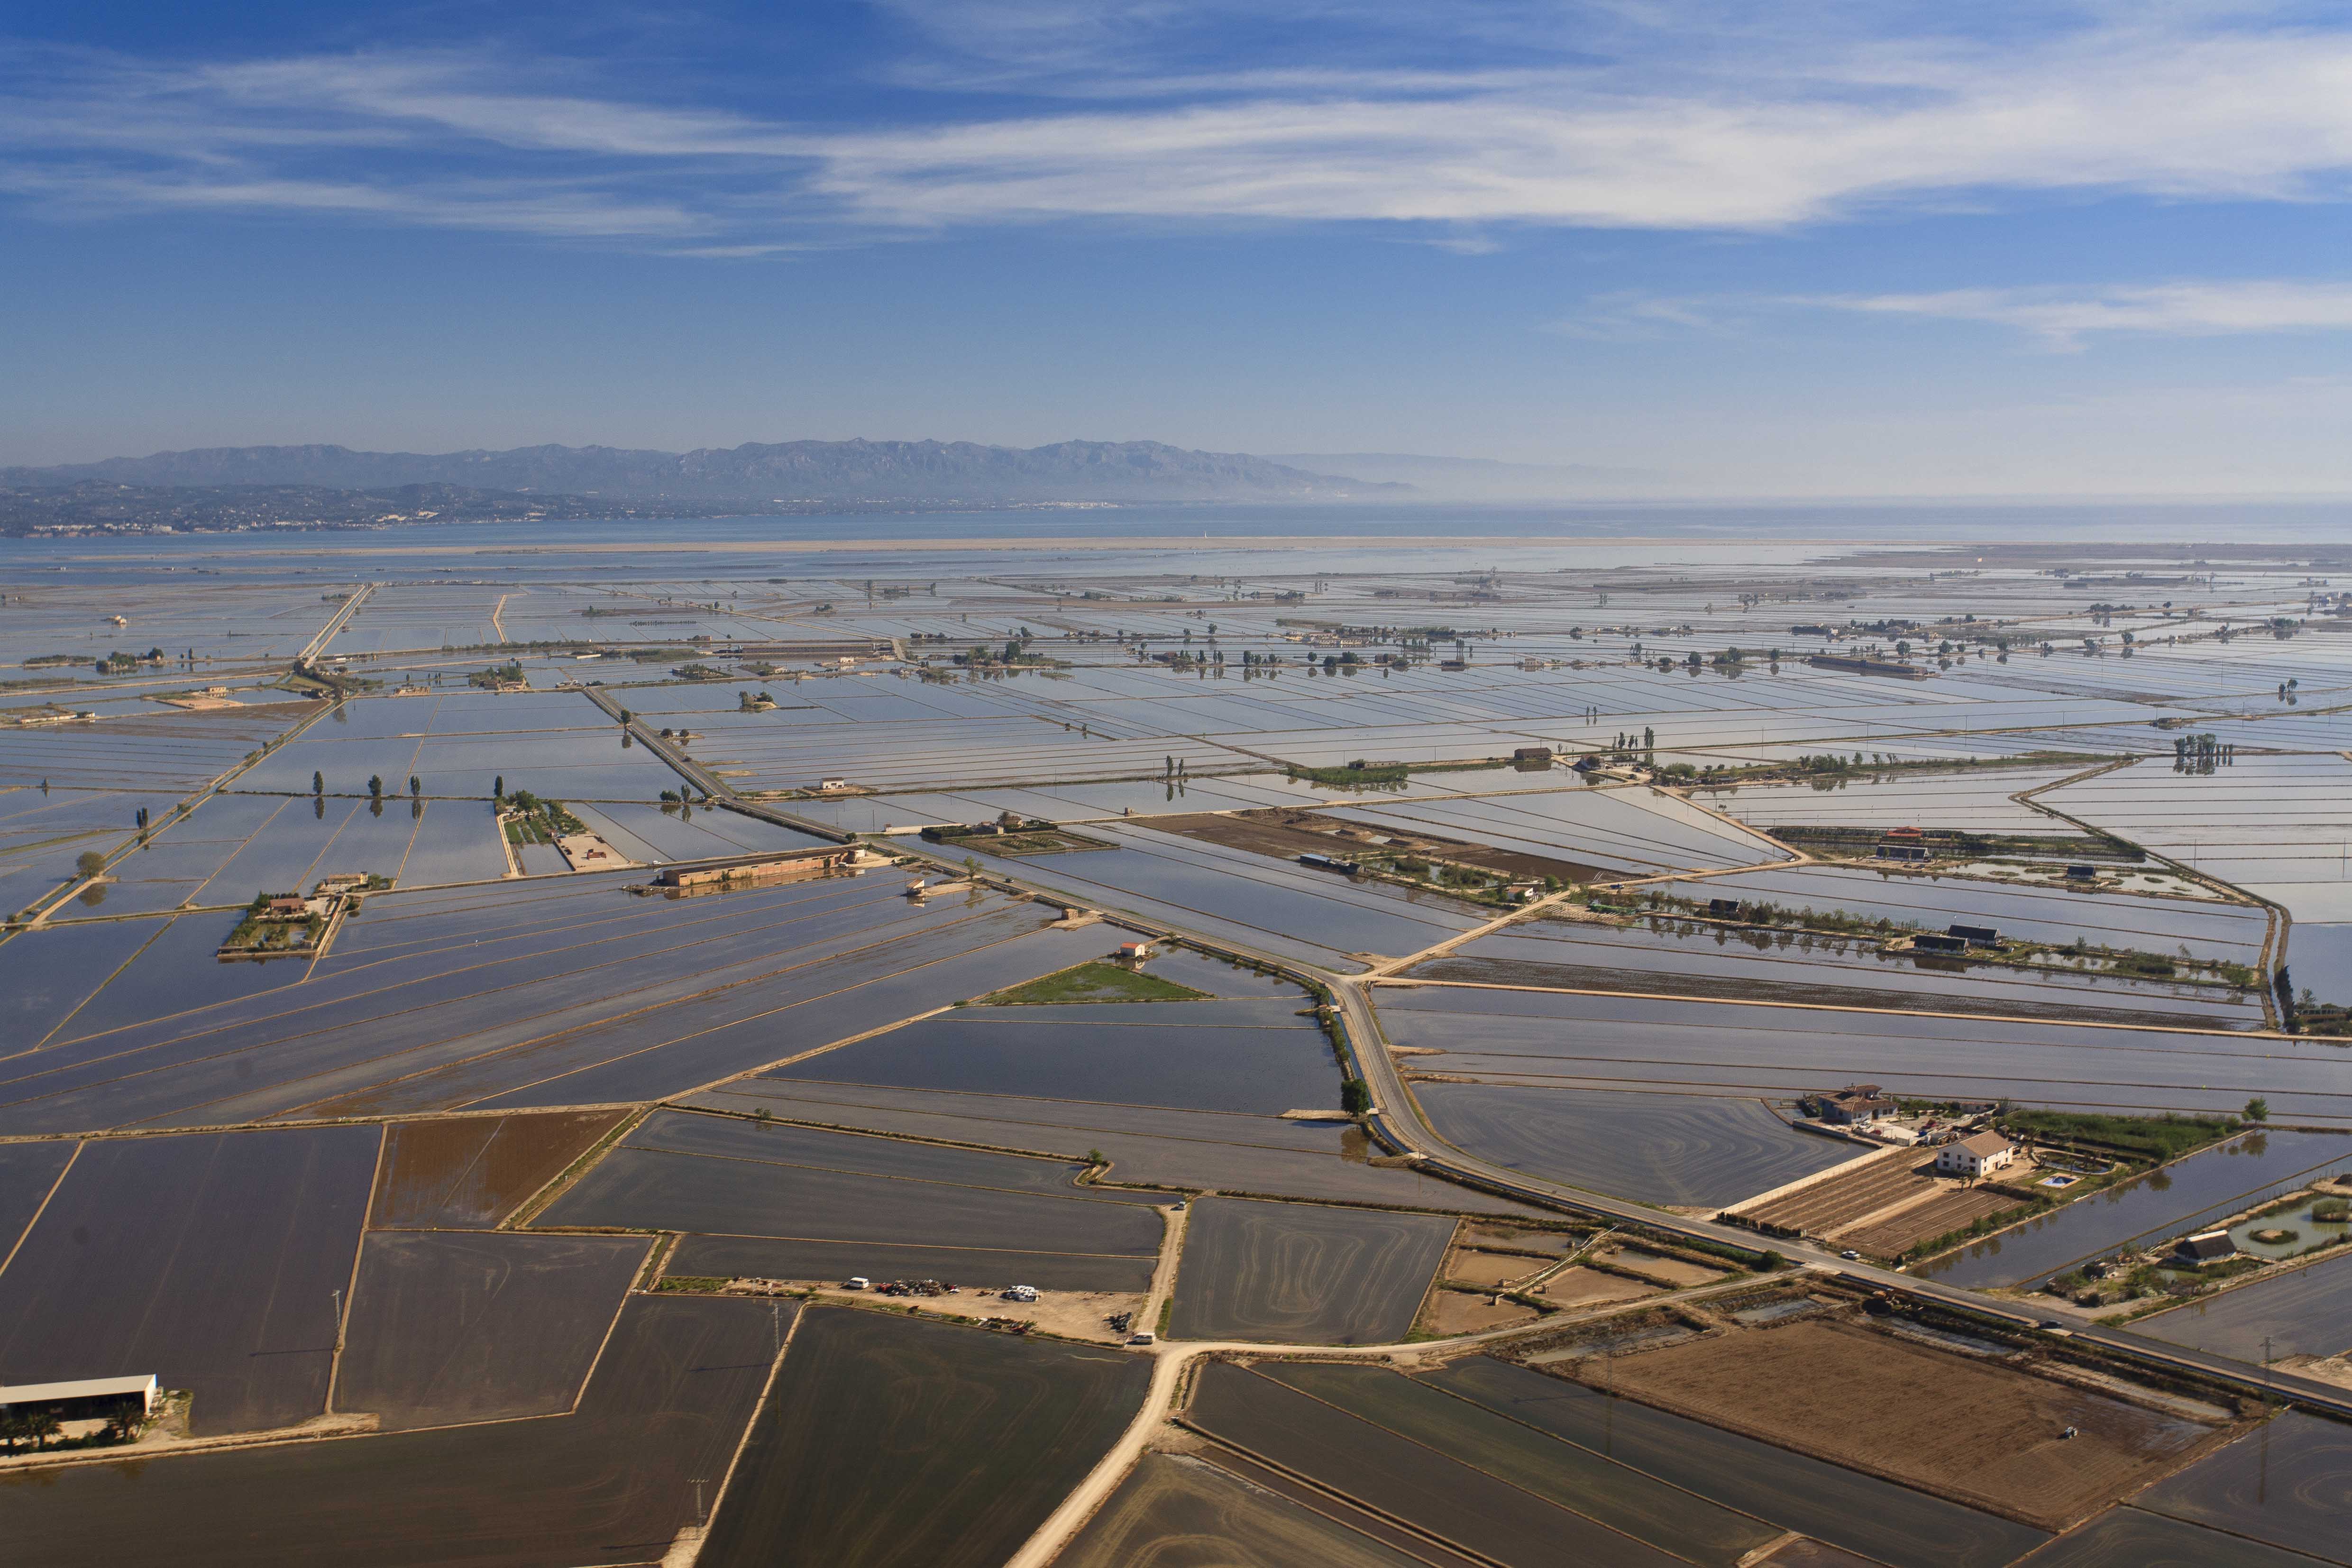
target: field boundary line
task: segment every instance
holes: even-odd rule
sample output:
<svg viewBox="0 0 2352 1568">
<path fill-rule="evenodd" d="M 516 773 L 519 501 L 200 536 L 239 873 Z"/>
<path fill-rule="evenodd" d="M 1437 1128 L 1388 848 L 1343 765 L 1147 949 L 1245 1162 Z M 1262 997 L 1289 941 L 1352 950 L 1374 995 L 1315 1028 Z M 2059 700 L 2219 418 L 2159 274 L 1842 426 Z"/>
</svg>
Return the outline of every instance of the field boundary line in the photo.
<svg viewBox="0 0 2352 1568">
<path fill-rule="evenodd" d="M 670 1001 L 650 1003 L 625 1012 L 595 1018 L 581 1023 L 560 1026 L 526 1038 L 513 1041 L 473 1055 L 431 1064 L 371 1085 L 365 1092 L 374 1093 L 453 1068 L 489 1060 L 499 1056 L 589 1029 L 602 1027 L 667 1011 L 680 1002 L 697 1001 L 756 984 L 761 980 L 809 968 L 851 956 L 873 947 L 887 945 L 889 939 L 883 939 L 846 952 L 813 956 L 778 969 L 694 991 Z M 445 997 L 418 1001 L 392 1014 L 378 1014 L 377 1018 L 403 1016 L 414 1012 L 425 1012 L 477 995 L 492 994 L 538 982 L 509 982 L 488 988 L 488 992 L 469 993 L 464 997 L 452 998 Z M 593 1000 L 561 1000 L 538 1013 L 511 1021 L 516 1025 L 535 1024 L 594 1005 Z M 601 1067 L 713 1032 L 719 1028 L 736 1026 L 719 1026 L 665 1040 L 635 1051 L 625 1052 L 590 1065 Z M 499 1098 L 525 1090 L 584 1069 L 574 1068 L 520 1084 L 509 1084 L 475 1098 L 483 1100 Z M 394 1047 L 361 1062 L 345 1064 L 344 1070 L 411 1054 L 418 1049 L 430 1048 L 431 1044 L 446 1044 L 448 1040 L 464 1037 L 464 1030 L 456 1035 L 446 1037 L 440 1042 L 430 1042 L 425 1046 L 412 1045 Z M 637 954 L 612 961 L 611 964 L 600 963 L 594 967 L 598 971 L 644 958 L 676 952 L 708 941 L 720 940 L 715 937 L 698 937 L 691 942 L 684 942 L 662 951 L 660 954 Z M 280 1115 L 307 1110 L 315 1110 L 322 1105 L 331 1105 L 337 1100 L 351 1098 L 353 1091 L 340 1091 L 324 1100 L 308 1100 L 288 1107 Z M 740 1021 L 749 1023 L 809 1002 L 824 1000 L 841 992 L 827 992 L 817 994 Z M 141 1068 L 136 1071 L 119 1075 L 108 1082 L 119 1082 L 127 1079 L 143 1077 L 152 1073 L 176 1070 L 173 1064 Z M 320 1006 L 325 1004 L 305 1004 L 282 1013 L 248 1021 L 248 1026 L 270 1022 L 278 1017 Z M 493 959 L 444 973 L 461 974 L 491 968 L 506 960 Z M 348 1003 L 360 1001 L 383 991 L 394 990 L 414 983 L 410 981 L 400 981 L 344 1000 Z M 334 1032 L 335 1026 L 323 1024 L 292 1038 L 299 1039 Z M 142 1051 L 160 1046 L 177 1043 L 173 1040 L 162 1040 L 144 1046 L 131 1047 L 131 1051 Z M 217 1052 L 210 1059 L 235 1054 L 247 1047 L 234 1047 L 227 1050 Z M 199 1030 L 197 1034 L 215 1034 L 220 1032 L 220 1026 L 215 1024 Z M 598 938 L 594 942 L 572 944 L 573 948 L 596 945 L 617 937 Z M 876 980 L 887 980 L 912 971 L 904 970 L 876 977 Z M 291 1089 L 297 1088 L 301 1080 L 292 1080 L 276 1087 Z M 548 950 L 552 952 L 570 952 L 572 947 Z M 468 1109 L 473 1102 L 469 1100 L 467 1105 L 451 1109 Z M 328 1075 L 314 1073 L 309 1076 L 315 1078 Z M 859 984 L 871 984 L 876 981 L 868 980 Z M 189 1009 L 191 1014 L 204 1009 Z M 633 1101 L 625 1103 L 642 1104 L 646 1102 Z M 182 1107 L 183 1111 L 195 1107 Z M 985 949 L 973 949 L 968 951 L 980 952 Z M 736 965 L 720 965 L 722 969 Z M 173 1017 L 189 1016 L 184 1013 Z"/>
<path fill-rule="evenodd" d="M 562 1415 L 576 1415 L 624 1315 L 633 1296 L 639 1294 L 633 1282 L 622 1291 L 595 1352 L 574 1392 L 572 1400 Z M 646 1249 L 639 1258 L 632 1273 L 632 1279 L 645 1268 L 660 1239 L 658 1236 L 646 1237 Z"/>
<path fill-rule="evenodd" d="M 4 1273 L 35 1227 L 78 1159 L 83 1144 L 78 1140 L 68 1159 L 45 1194 L 40 1204 L 27 1221 L 24 1228 L 11 1245 L 5 1258 L 0 1258 L 0 1275 Z"/>
<path fill-rule="evenodd" d="M 2126 843 L 2193 882 L 2221 890 L 2265 910 L 2266 925 L 2263 945 L 2256 959 L 2258 971 L 2273 975 L 2284 959 L 2293 915 L 2283 905 L 2191 867 L 2163 852 L 2030 797 L 2150 760 L 2149 756 L 2133 756 L 2048 784 L 2020 792 L 2011 799 L 2095 835 Z M 2273 984 L 2256 987 L 2267 1023 L 2281 1034 L 2282 1010 Z"/>
<path fill-rule="evenodd" d="M 493 1229 L 512 1231 L 524 1228 L 573 1184 L 606 1152 L 651 1115 L 650 1107 L 639 1106 L 625 1115 L 562 1170 L 508 1212 Z"/>
<path fill-rule="evenodd" d="M 72 1009 L 27 1049 L 1 1056 L 0 1060 L 10 1060 L 37 1054 L 47 1047 L 50 1041 L 155 942 L 169 928 L 176 917 L 168 915 L 160 920 L 154 931 L 115 967 Z"/>
<path fill-rule="evenodd" d="M 1505 1563 L 1333 1486 L 1195 1423 L 1188 1414 L 1171 1415 L 1170 1420 L 1219 1449 L 1236 1455 L 1294 1483 L 1367 1514 L 1413 1538 L 1424 1540 L 1467 1560 L 1496 1568 L 1509 1568 Z"/>
<path fill-rule="evenodd" d="M 590 1065 L 593 1068 L 600 1068 L 681 1044 L 686 1041 L 739 1027 L 789 1011 L 795 1007 L 845 994 L 867 985 L 898 978 L 935 964 L 971 956 L 975 953 L 983 952 L 995 946 L 1003 945 L 1001 942 L 945 955 L 873 977 L 834 991 L 818 993 L 728 1024 L 717 1025 L 685 1035 L 666 1039 L 633 1051 L 625 1052 Z M 689 1088 L 681 1092 L 687 1094 L 708 1092 L 739 1078 L 791 1063 L 826 1050 L 836 1049 L 919 1019 L 910 1018 L 821 1047 L 797 1057 L 787 1058 L 782 1061 L 762 1064 L 740 1074 L 707 1084 Z M 484 1098 L 499 1098 L 536 1088 L 588 1068 L 575 1068 L 522 1084 L 507 1086 Z M 485 1060 L 507 1051 L 560 1037 L 564 1035 L 575 1032 L 574 1028 L 564 1028 L 491 1052 L 487 1052 L 477 1058 L 465 1058 L 468 1061 Z M 667 1010 L 671 1004 L 653 1004 L 627 1014 L 620 1015 L 612 1019 L 597 1020 L 594 1025 L 579 1026 L 604 1026 L 608 1024 Z M 763 974 L 694 994 L 683 1000 L 698 1000 L 705 996 L 754 984 L 758 980 L 771 977 Z M 833 956 L 833 960 L 812 959 L 802 964 L 791 966 L 794 969 L 806 968 L 815 964 L 851 956 L 845 953 Z M 948 1011 L 954 1005 L 950 1004 L 918 1017 L 928 1017 L 938 1012 Z M 392 1082 L 404 1081 L 407 1078 L 424 1076 L 419 1073 L 407 1075 Z M 852 952 L 866 951 L 861 948 Z M 1009 937 L 1005 941 L 1016 940 Z"/>
<path fill-rule="evenodd" d="M 1535 1492 L 1517 1482 L 1477 1465 L 1446 1453 L 1443 1449 L 1397 1428 L 1357 1413 L 1321 1396 L 1265 1374 L 1253 1367 L 1246 1369 L 1250 1374 L 1348 1418 L 1386 1433 L 1413 1447 L 1455 1463 L 1498 1484 L 1578 1518 L 1581 1518 L 1602 1530 L 1640 1545 L 1651 1544 L 1623 1529 L 1578 1508 Z M 1185 1426 L 1218 1442 L 1225 1441 L 1194 1426 L 1186 1417 Z M 1338 1493 L 1359 1504 L 1363 1505 L 1350 1494 Z M 1436 1536 L 1442 1542 L 1447 1538 Z"/>
<path fill-rule="evenodd" d="M 696 1522 L 690 1541 L 690 1550 L 681 1552 L 676 1543 L 661 1561 L 662 1568 L 692 1568 L 709 1538 L 710 1525 L 715 1522 L 761 1415 L 770 1402 L 794 1339 L 811 1306 L 805 1300 L 797 1306 L 793 1325 L 782 1336 L 759 1398 L 747 1419 L 703 1520 Z"/>
<path fill-rule="evenodd" d="M 162 823 L 136 831 L 130 842 L 107 855 L 107 865 L 130 853 L 131 847 L 188 818 L 209 799 L 225 791 L 231 781 L 258 765 L 278 749 L 298 739 L 329 711 L 339 709 L 345 700 L 339 697 L 322 703 L 310 703 L 309 711 L 279 735 L 264 741 L 260 746 L 229 768 L 217 774 L 175 803 Z M 13 923 L 12 934 L 42 926 L 50 913 L 79 892 L 93 879 L 78 877 L 26 920 Z"/>
<path fill-rule="evenodd" d="M 388 1155 L 389 1126 L 379 1127 L 378 1149 L 373 1169 L 368 1200 L 363 1210 L 343 1300 L 343 1308 L 337 1323 L 323 1413 L 332 1415 L 339 1380 L 341 1358 L 346 1347 L 346 1324 L 356 1307 L 356 1284 L 371 1227 L 375 1197 L 381 1189 Z"/>
<path fill-rule="evenodd" d="M 1965 1022 L 2019 1024 L 2045 1028 L 2089 1028 L 2203 1036 L 2225 1039 L 2279 1039 L 2309 1043 L 2313 1038 L 2268 1028 L 2240 1030 L 2200 1028 L 2179 1025 L 2137 1024 L 2090 1020 L 2039 1018 L 2001 1014 L 1953 1012 L 1948 1010 L 1874 1008 L 1853 1005 L 1696 996 L 1674 994 L 1603 990 L 1582 987 L 1548 987 L 1500 983 L 1381 975 L 1358 975 L 1340 978 L 1372 986 L 1424 987 L 1498 991 L 1546 994 L 1614 997 L 1649 1001 L 1847 1013 L 1900 1018 L 1934 1018 Z"/>
<path fill-rule="evenodd" d="M 863 1172 L 796 1161 L 761 1159 L 750 1155 L 722 1154 L 630 1144 L 635 1152 L 739 1163 L 754 1163 L 779 1169 L 822 1172 L 924 1185 L 951 1187 L 966 1191 L 982 1191 L 1059 1201 L 1113 1202 L 1087 1195 L 1082 1190 L 1066 1194 L 1049 1191 L 1003 1187 L 976 1183 L 946 1181 L 937 1178 L 886 1173 Z M 865 1133 L 860 1135 L 892 1141 L 887 1133 Z M 755 1127 L 762 1124 L 754 1117 L 749 1121 Z M 695 1114 L 691 1111 L 672 1111 L 671 1114 Z M 1151 1206 L 1119 1204 L 1121 1207 Z"/>
</svg>

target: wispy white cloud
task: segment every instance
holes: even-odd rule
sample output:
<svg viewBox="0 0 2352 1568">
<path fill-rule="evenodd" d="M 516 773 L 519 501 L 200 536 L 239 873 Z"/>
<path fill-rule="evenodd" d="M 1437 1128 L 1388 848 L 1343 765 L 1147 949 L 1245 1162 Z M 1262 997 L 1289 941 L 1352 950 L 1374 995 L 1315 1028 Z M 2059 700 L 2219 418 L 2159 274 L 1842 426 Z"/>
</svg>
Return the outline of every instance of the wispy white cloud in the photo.
<svg viewBox="0 0 2352 1568">
<path fill-rule="evenodd" d="M 1196 44 L 1203 22 L 1242 26 L 1248 7 L 1145 0 L 1107 6 L 1018 0 L 976 9 L 901 0 L 900 12 L 953 46 L 896 63 L 956 89 L 925 122 L 842 123 L 778 112 L 773 93 L 719 108 L 620 89 L 626 62 L 522 60 L 485 51 L 379 51 L 186 65 L 48 52 L 0 58 L 0 181 L 80 205 L 247 206 L 476 226 L 504 191 L 519 232 L 702 235 L 715 255 L 838 235 L 1068 220 L 1386 224 L 1460 248 L 1517 226 L 1767 232 L 1903 205 L 2056 191 L 2312 204 L 2352 193 L 2352 26 L 2263 26 L 2259 13 L 2188 5 L 2011 20 L 1994 37 L 1893 30 L 1867 8 L 1811 7 L 1746 22 L 1694 0 L 1683 5 L 1341 9 L 1302 0 L 1280 18 L 1307 42 L 1213 57 Z M 1019 94 L 1019 104 L 992 113 L 983 91 Z M 1351 25 L 1346 47 L 1307 47 Z"/>
<path fill-rule="evenodd" d="M 1802 303 L 1876 314 L 1906 315 L 1990 322 L 2030 331 L 2056 347 L 2076 349 L 2090 333 L 2196 336 L 2352 329 L 2352 282 L 2258 280 L 2174 282 L 2161 285 L 2087 289 L 1970 289 L 1926 293 L 1815 298 Z"/>
</svg>

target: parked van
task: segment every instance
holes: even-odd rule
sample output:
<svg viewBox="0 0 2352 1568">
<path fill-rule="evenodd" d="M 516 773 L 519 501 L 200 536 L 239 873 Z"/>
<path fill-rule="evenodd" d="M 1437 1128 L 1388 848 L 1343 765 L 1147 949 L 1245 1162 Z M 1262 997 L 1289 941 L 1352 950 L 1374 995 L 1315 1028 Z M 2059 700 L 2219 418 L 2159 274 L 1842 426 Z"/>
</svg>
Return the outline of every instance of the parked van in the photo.
<svg viewBox="0 0 2352 1568">
<path fill-rule="evenodd" d="M 855 1276 L 845 1280 L 845 1288 L 853 1290 L 865 1290 L 870 1288 L 871 1281 L 867 1277 Z"/>
<path fill-rule="evenodd" d="M 1156 1333 L 1151 1331 L 1139 1331 L 1129 1336 L 1128 1342 L 1132 1345 L 1146 1346 L 1156 1344 Z"/>
</svg>

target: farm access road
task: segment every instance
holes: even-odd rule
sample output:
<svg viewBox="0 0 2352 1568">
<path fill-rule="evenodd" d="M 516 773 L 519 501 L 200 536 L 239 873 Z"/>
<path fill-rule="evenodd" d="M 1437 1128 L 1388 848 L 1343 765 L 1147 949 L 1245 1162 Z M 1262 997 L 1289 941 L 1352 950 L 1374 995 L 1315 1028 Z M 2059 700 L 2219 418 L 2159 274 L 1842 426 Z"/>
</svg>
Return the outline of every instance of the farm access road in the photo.
<svg viewBox="0 0 2352 1568">
<path fill-rule="evenodd" d="M 1236 1353 L 1258 1356 L 1307 1355 L 1315 1358 L 1413 1362 L 1428 1355 L 1444 1359 L 1507 1338 L 1643 1310 L 1654 1304 L 1652 1300 L 1614 1303 L 1546 1316 L 1534 1321 L 1446 1339 L 1396 1344 L 1340 1346 L 1230 1341 L 1162 1342 L 1154 1348 L 1155 1363 L 1145 1400 L 1121 1437 L 1004 1567 L 1045 1568 L 1123 1479 L 1165 1421 L 1185 1372 L 1196 1363 L 1216 1355 Z M 1695 1300 L 1789 1279 L 1787 1273 L 1739 1276 L 1675 1296 L 1676 1300 Z"/>
</svg>

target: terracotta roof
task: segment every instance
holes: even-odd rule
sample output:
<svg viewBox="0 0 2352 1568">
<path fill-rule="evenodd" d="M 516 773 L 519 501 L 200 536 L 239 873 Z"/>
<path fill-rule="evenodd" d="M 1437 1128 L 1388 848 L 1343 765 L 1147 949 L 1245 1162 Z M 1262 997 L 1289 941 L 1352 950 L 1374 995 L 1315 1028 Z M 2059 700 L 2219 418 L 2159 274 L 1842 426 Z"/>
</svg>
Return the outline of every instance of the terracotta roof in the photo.
<svg viewBox="0 0 2352 1568">
<path fill-rule="evenodd" d="M 2011 1146 L 2009 1140 L 1996 1132 L 1986 1131 L 1975 1134 L 1958 1142 L 1956 1147 L 1981 1157 L 2007 1152 Z"/>
</svg>

